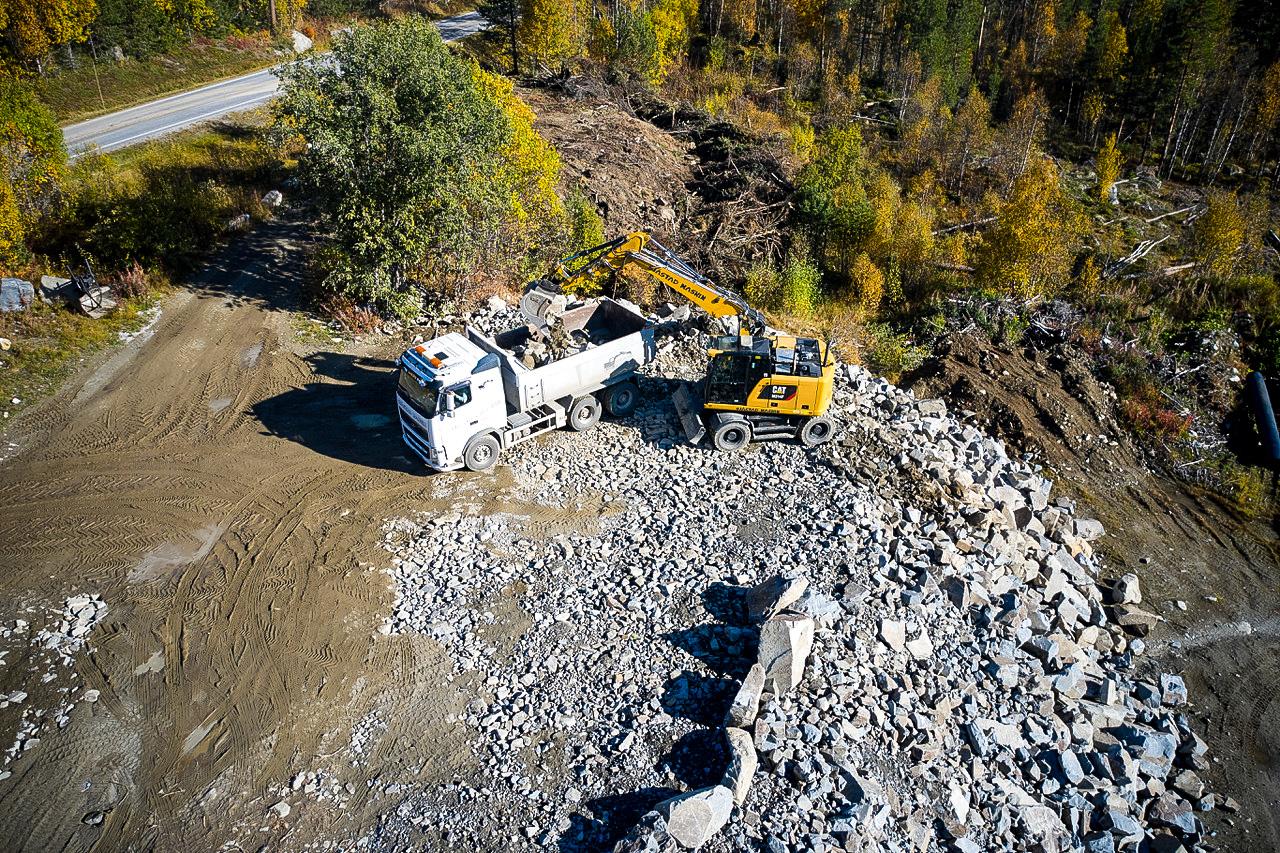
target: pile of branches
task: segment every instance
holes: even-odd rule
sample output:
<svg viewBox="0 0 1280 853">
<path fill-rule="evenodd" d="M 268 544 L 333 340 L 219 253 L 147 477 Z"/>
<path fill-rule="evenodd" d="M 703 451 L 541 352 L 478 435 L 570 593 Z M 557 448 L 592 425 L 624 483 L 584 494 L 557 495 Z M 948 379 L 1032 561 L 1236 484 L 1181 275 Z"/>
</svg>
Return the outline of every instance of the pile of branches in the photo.
<svg viewBox="0 0 1280 853">
<path fill-rule="evenodd" d="M 700 110 L 669 103 L 644 93 L 630 96 L 630 108 L 636 116 L 669 133 L 685 136 L 691 142 L 697 162 L 693 167 L 695 178 L 691 189 L 697 199 L 689 215 L 689 229 L 700 236 L 688 247 L 696 264 L 706 273 L 725 282 L 739 281 L 754 263 L 780 263 L 789 245 L 786 224 L 791 214 L 792 183 L 786 179 L 781 160 L 765 143 L 732 124 L 716 120 Z"/>
</svg>

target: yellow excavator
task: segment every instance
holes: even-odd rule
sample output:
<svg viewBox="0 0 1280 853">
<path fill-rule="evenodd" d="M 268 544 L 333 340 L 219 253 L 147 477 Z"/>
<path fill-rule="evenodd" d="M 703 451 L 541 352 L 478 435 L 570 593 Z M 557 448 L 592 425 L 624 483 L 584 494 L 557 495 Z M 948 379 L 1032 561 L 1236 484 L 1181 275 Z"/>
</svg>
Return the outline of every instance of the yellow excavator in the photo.
<svg viewBox="0 0 1280 853">
<path fill-rule="evenodd" d="M 633 268 L 647 273 L 717 319 L 737 318 L 737 333 L 712 336 L 708 349 L 708 366 L 704 377 L 693 392 L 683 384 L 674 397 L 686 437 L 695 444 L 708 434 L 717 450 L 736 450 L 753 440 L 796 438 L 805 446 L 817 446 L 834 435 L 834 422 L 825 415 L 833 395 L 835 360 L 826 342 L 784 334 L 769 327 L 763 315 L 737 294 L 712 283 L 646 232 L 637 231 L 564 258 L 540 285 L 554 291 L 601 288 L 619 274 Z"/>
</svg>

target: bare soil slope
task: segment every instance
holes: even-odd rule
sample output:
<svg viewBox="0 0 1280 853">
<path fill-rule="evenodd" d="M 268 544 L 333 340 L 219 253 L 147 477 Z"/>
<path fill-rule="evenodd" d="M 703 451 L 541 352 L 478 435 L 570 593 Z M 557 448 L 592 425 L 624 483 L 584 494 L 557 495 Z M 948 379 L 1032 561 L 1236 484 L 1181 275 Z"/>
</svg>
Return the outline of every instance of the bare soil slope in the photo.
<svg viewBox="0 0 1280 853">
<path fill-rule="evenodd" d="M 378 541 L 380 522 L 404 502 L 431 503 L 428 479 L 409 473 L 393 419 L 390 362 L 358 350 L 317 353 L 298 345 L 284 302 L 293 289 L 302 227 L 279 222 L 224 253 L 194 287 L 167 301 L 150 340 L 138 339 L 69 385 L 10 437 L 24 447 L 0 474 L 0 620 L 26 619 L 39 629 L 67 595 L 96 591 L 108 604 L 106 620 L 94 629 L 91 655 L 74 655 L 74 670 L 43 684 L 40 661 L 15 644 L 0 675 L 0 692 L 29 691 L 25 703 L 0 711 L 0 729 L 9 738 L 21 709 L 52 708 L 64 694 L 73 699 L 89 688 L 101 692 L 97 703 L 74 702 L 67 727 L 45 726 L 39 743 L 10 767 L 13 775 L 0 782 L 0 833 L 17 849 L 144 847 L 214 849 L 223 842 L 249 845 L 267 820 L 272 788 L 288 784 L 295 756 L 350 751 L 351 730 L 362 717 L 391 701 L 413 712 L 395 719 L 392 735 L 416 746 L 395 754 L 448 774 L 456 757 L 442 723 L 451 697 L 440 685 L 432 643 L 401 640 L 371 643 L 387 595 L 387 581 L 361 560 Z"/>
<path fill-rule="evenodd" d="M 1114 395 L 1067 351 L 1060 354 L 1000 347 L 977 335 L 955 335 L 906 383 L 920 395 L 945 397 L 953 409 L 972 411 L 979 421 L 1014 447 L 1039 457 L 1059 485 L 1105 525 L 1108 534 L 1098 544 L 1116 574 L 1130 571 L 1141 577 L 1144 607 L 1167 619 L 1151 632 L 1149 665 L 1184 674 L 1192 694 L 1191 712 L 1205 721 L 1215 765 L 1212 788 L 1241 802 L 1241 815 L 1220 828 L 1222 849 L 1280 849 L 1280 540 L 1271 526 L 1242 516 L 1220 498 L 1151 472 L 1116 417 Z"/>
</svg>

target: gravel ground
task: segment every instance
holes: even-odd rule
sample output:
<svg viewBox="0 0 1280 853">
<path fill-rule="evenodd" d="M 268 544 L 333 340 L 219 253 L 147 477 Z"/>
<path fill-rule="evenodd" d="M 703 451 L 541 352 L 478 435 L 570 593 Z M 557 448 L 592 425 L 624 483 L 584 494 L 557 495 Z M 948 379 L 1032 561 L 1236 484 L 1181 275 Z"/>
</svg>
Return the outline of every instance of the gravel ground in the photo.
<svg viewBox="0 0 1280 853">
<path fill-rule="evenodd" d="M 681 443 L 667 377 L 696 374 L 701 358 L 697 333 L 684 330 L 663 341 L 663 355 L 641 379 L 642 405 L 625 421 L 522 445 L 506 456 L 520 498 L 551 509 L 598 507 L 599 529 L 549 534 L 520 515 L 470 512 L 390 520 L 384 529 L 397 601 L 382 632 L 428 634 L 446 649 L 456 678 L 479 687 L 461 716 L 481 773 L 410 793 L 364 842 L 377 849 L 466 845 L 472 849 L 675 850 L 694 823 L 708 850 L 1054 850 L 1193 849 L 1205 832 L 1198 813 L 1225 805 L 1203 790 L 1204 747 L 1181 712 L 1186 690 L 1174 675 L 1143 683 L 1131 671 L 1155 616 L 1142 610 L 1136 580 L 1104 584 L 1090 543 L 1104 532 L 1097 522 L 1074 518 L 1072 502 L 1052 496 L 1052 483 L 1006 455 L 1003 445 L 949 416 L 941 401 L 921 401 L 856 367 L 841 368 L 834 412 L 843 429 L 835 442 L 814 450 L 776 442 L 726 456 Z M 690 790 L 714 801 L 731 756 L 724 715 L 764 648 L 758 586 L 781 576 L 805 591 L 776 619 L 793 619 L 790 654 L 808 664 L 794 689 L 771 675 L 732 755 L 759 762 L 741 803 L 697 810 L 663 801 Z"/>
</svg>

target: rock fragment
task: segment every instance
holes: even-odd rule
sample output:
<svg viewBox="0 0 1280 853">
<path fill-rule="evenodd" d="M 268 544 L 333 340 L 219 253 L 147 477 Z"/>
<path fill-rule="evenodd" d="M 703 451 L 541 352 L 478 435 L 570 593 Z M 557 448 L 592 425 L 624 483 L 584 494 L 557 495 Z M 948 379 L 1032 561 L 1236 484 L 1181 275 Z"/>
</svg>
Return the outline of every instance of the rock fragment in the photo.
<svg viewBox="0 0 1280 853">
<path fill-rule="evenodd" d="M 694 850 L 706 843 L 728 822 L 734 805 L 733 791 L 723 785 L 716 785 L 671 798 L 659 804 L 655 809 L 665 822 L 667 834 L 685 849 Z"/>
<path fill-rule="evenodd" d="M 761 628 L 759 644 L 759 661 L 763 669 L 765 686 L 778 694 L 789 692 L 803 679 L 805 663 L 812 647 L 814 636 L 814 623 L 811 618 L 795 613 L 784 612 L 769 619 Z"/>
<path fill-rule="evenodd" d="M 732 790 L 734 803 L 741 806 L 745 800 L 758 764 L 758 760 L 752 736 L 741 728 L 728 727 L 724 731 L 730 754 L 730 761 L 721 785 Z"/>
<path fill-rule="evenodd" d="M 726 714 L 724 723 L 725 727 L 748 728 L 755 721 L 765 681 L 765 672 L 763 666 L 758 662 L 751 666 L 743 680 Z"/>
</svg>

